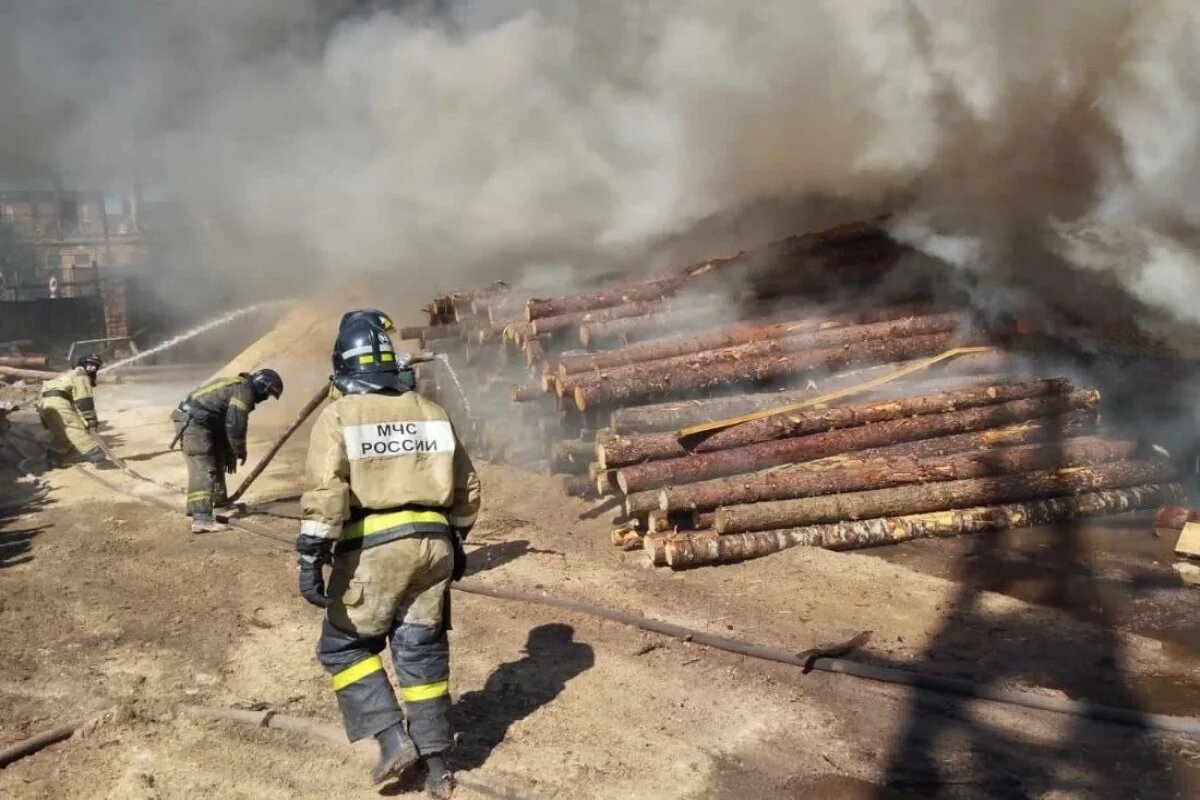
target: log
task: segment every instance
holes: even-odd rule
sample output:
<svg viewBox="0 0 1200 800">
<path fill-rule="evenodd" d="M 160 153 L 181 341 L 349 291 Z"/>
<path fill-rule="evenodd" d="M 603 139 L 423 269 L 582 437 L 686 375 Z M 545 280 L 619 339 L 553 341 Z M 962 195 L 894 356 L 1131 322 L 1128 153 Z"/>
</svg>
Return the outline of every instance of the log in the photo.
<svg viewBox="0 0 1200 800">
<path fill-rule="evenodd" d="M 43 369 L 49 366 L 49 358 L 45 355 L 40 355 L 31 354 L 19 356 L 0 356 L 0 366 L 11 367 L 25 369 Z"/>
<path fill-rule="evenodd" d="M 731 346 L 711 349 L 619 367 L 558 377 L 559 394 L 570 393 L 578 386 L 619 383 L 680 369 L 692 371 L 719 365 L 811 351 L 823 351 L 858 345 L 870 340 L 902 338 L 949 332 L 961 327 L 964 318 L 957 314 L 940 314 L 822 331 L 810 331 Z"/>
<path fill-rule="evenodd" d="M 818 316 L 807 315 L 781 319 L 762 319 L 739 322 L 694 335 L 678 336 L 645 342 L 609 352 L 588 354 L 559 360 L 558 371 L 560 377 L 585 372 L 631 365 L 648 361 L 656 361 L 699 352 L 788 337 L 803 333 L 900 319 L 928 312 L 928 304 L 908 304 L 865 311 Z M 693 311 L 690 315 L 690 319 L 703 319 Z"/>
<path fill-rule="evenodd" d="M 828 522 L 908 515 L 947 509 L 1018 502 L 1168 481 L 1175 477 L 1175 469 L 1168 463 L 1144 460 L 1125 460 L 1103 464 L 1052 469 L 1009 475 L 903 486 L 844 494 L 802 498 L 723 507 L 717 510 L 715 529 L 720 534 L 783 529 Z"/>
<path fill-rule="evenodd" d="M 5 375 L 20 379 L 39 381 L 51 380 L 59 375 L 51 371 L 33 370 L 4 366 L 0 366 L 0 375 Z"/>
<path fill-rule="evenodd" d="M 532 367 L 542 360 L 545 356 L 545 352 L 539 339 L 534 338 L 527 341 L 523 347 L 524 362 L 527 367 Z"/>
<path fill-rule="evenodd" d="M 743 447 L 625 467 L 618 470 L 618 484 L 626 494 L 666 486 L 755 471 L 777 465 L 805 461 L 895 444 L 999 427 L 1030 419 L 1059 416 L 1069 411 L 1097 407 L 1100 399 L 1099 392 L 1091 389 L 1069 394 L 1027 399 L 940 414 L 932 414 L 810 435 L 754 444 Z"/>
<path fill-rule="evenodd" d="M 1148 485 L 1019 503 L 949 510 L 938 512 L 742 534 L 720 535 L 710 532 L 662 539 L 654 556 L 676 568 L 747 560 L 797 546 L 811 546 L 837 550 L 848 550 L 895 543 L 917 538 L 949 536 L 1068 522 L 1076 519 L 1138 511 L 1178 500 L 1185 495 L 1180 484 L 1152 484 Z"/>
<path fill-rule="evenodd" d="M 461 338 L 463 334 L 461 323 L 449 323 L 444 324 L 425 326 L 415 326 L 403 327 L 399 329 L 399 338 L 403 340 L 419 340 L 424 347 L 424 342 L 456 338 Z"/>
<path fill-rule="evenodd" d="M 932 413 L 943 413 L 1021 399 L 1069 393 L 1074 388 L 1069 379 L 1052 379 L 968 388 L 872 403 L 858 403 L 834 408 L 801 410 L 772 416 L 717 431 L 701 441 L 685 445 L 674 434 L 664 433 L 611 438 L 596 445 L 597 461 L 608 469 L 650 461 L 684 457 L 692 453 L 714 452 L 771 440 L 816 433 Z"/>
<path fill-rule="evenodd" d="M 512 401 L 518 403 L 522 403 L 538 401 L 546 398 L 546 392 L 539 386 L 524 384 L 513 385 L 511 392 Z"/>
<path fill-rule="evenodd" d="M 698 314 L 694 308 L 665 310 L 641 316 L 586 323 L 579 325 L 579 340 L 584 347 L 590 350 L 611 347 L 624 347 L 635 342 L 701 328 L 711 324 L 702 314 Z"/>
<path fill-rule="evenodd" d="M 633 498 L 656 493 L 660 509 L 665 501 L 668 510 L 707 507 L 699 503 L 725 492 L 743 491 L 748 498 L 767 485 L 793 475 L 805 475 L 843 469 L 871 469 L 883 466 L 889 459 L 916 460 L 952 457 L 959 454 L 987 452 L 998 448 L 1019 446 L 1080 436 L 1095 432 L 1097 419 L 1095 413 L 1087 410 L 1077 410 L 1060 416 L 1034 419 L 998 428 L 906 442 L 771 468 L 751 474 L 683 484 L 658 490 L 636 493 Z M 719 505 L 757 501 L 747 499 L 721 501 L 707 508 L 715 508 Z M 751 483 L 750 488 L 744 490 L 727 488 Z M 760 499 L 785 499 L 764 496 Z"/>
<path fill-rule="evenodd" d="M 669 539 L 673 538 L 675 534 L 665 533 L 660 534 L 648 534 L 642 538 L 642 547 L 650 564 L 657 566 L 666 564 L 666 546 Z"/>
<path fill-rule="evenodd" d="M 534 335 L 549 333 L 594 322 L 601 322 L 631 317 L 640 317 L 662 310 L 663 305 L 661 300 L 642 300 L 594 310 L 567 313 L 553 316 L 542 317 L 527 323 L 529 331 Z M 513 329 L 521 331 L 526 329 L 519 322 Z"/>
<path fill-rule="evenodd" d="M 1156 513 L 1153 525 L 1154 529 L 1173 530 L 1181 530 L 1189 522 L 1200 522 L 1200 509 L 1174 505 L 1160 507 Z"/>
<path fill-rule="evenodd" d="M 909 366 L 915 362 L 899 362 L 845 371 L 810 381 L 808 388 L 770 392 L 761 392 L 695 400 L 684 400 L 621 408 L 613 411 L 611 416 L 614 432 L 623 435 L 677 430 L 682 427 L 735 416 L 800 401 L 863 383 Z M 961 356 L 943 364 L 934 365 L 920 375 L 906 377 L 889 386 L 896 390 L 902 387 L 913 387 L 937 380 L 953 380 L 954 377 L 1005 369 L 1011 364 L 1008 356 L 994 351 Z"/>
<path fill-rule="evenodd" d="M 566 477 L 563 482 L 563 491 L 569 496 L 587 499 L 595 499 L 599 497 L 596 488 L 595 481 L 586 475 L 572 476 Z"/>
<path fill-rule="evenodd" d="M 537 320 L 613 307 L 639 301 L 658 300 L 675 292 L 687 282 L 688 277 L 682 275 L 641 281 L 620 286 L 602 288 L 573 295 L 549 299 L 531 298 L 525 304 L 525 320 L 532 323 Z"/>
<path fill-rule="evenodd" d="M 862 491 L 913 484 L 997 476 L 1077 465 L 1097 464 L 1131 458 L 1138 452 L 1136 442 L 1110 440 L 1099 437 L 1084 437 L 1059 442 L 1020 446 L 992 451 L 967 452 L 930 458 L 884 457 L 833 469 L 806 471 L 783 471 L 715 480 L 665 489 L 659 492 L 658 507 L 664 511 L 687 509 L 713 509 L 719 507 Z"/>
<path fill-rule="evenodd" d="M 581 465 L 585 468 L 594 461 L 595 451 L 595 443 L 576 439 L 560 439 L 552 443 L 552 454 L 555 464 Z"/>
<path fill-rule="evenodd" d="M 574 386 L 573 397 L 579 409 L 627 404 L 657 396 L 664 398 L 748 385 L 759 385 L 781 380 L 812 369 L 838 366 L 858 362 L 887 362 L 937 353 L 950 347 L 954 341 L 954 332 L 894 339 L 878 339 L 832 348 L 785 353 L 779 355 L 715 363 L 696 363 L 655 370 L 650 362 L 632 369 L 635 373 L 617 380 L 603 377 L 603 372 Z"/>
<path fill-rule="evenodd" d="M 660 507 L 659 494 L 657 490 L 635 493 L 625 497 L 623 508 L 627 516 L 633 517 L 642 516 Z"/>
</svg>

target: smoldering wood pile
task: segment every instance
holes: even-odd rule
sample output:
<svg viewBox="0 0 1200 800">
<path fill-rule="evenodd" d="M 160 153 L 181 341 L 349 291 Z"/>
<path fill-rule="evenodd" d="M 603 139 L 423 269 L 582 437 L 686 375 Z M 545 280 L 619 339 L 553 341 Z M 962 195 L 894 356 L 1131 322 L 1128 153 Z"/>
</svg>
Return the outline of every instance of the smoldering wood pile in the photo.
<svg viewBox="0 0 1200 800">
<path fill-rule="evenodd" d="M 750 559 L 795 546 L 853 549 L 923 537 L 958 535 L 1147 509 L 1178 501 L 1185 494 L 1170 464 L 1100 427 L 1100 392 L 1060 377 L 1019 375 L 1017 360 L 994 342 L 963 301 L 934 303 L 924 265 L 871 220 L 797 237 L 754 251 L 700 263 L 647 278 L 612 278 L 574 294 L 542 298 L 503 282 L 437 297 L 429 307 L 430 325 L 401 333 L 447 355 L 450 368 L 423 369 L 420 386 L 447 405 L 473 450 L 489 459 L 562 474 L 568 495 L 604 499 L 624 516 L 612 543 L 627 550 L 643 549 L 650 563 L 677 568 Z M 722 424 L 688 434 L 683 429 L 722 420 Z M 904 281 L 888 275 L 899 263 Z"/>
</svg>

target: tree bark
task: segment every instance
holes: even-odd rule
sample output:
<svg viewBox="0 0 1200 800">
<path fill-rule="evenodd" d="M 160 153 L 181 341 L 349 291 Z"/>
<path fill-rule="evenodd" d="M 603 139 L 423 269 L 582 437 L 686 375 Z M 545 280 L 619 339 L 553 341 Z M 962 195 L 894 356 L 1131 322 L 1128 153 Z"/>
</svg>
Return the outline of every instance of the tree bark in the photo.
<svg viewBox="0 0 1200 800">
<path fill-rule="evenodd" d="M 754 444 L 743 447 L 625 467 L 618 470 L 618 482 L 626 494 L 650 489 L 755 471 L 776 465 L 815 460 L 820 458 L 901 443 L 999 427 L 1035 418 L 1055 417 L 1076 409 L 1097 407 L 1100 399 L 1098 391 L 1086 390 L 1069 394 L 1027 399 L 942 414 L 931 414 L 799 437 Z"/>
<path fill-rule="evenodd" d="M 620 367 L 558 377 L 559 395 L 572 393 L 577 386 L 608 385 L 677 370 L 695 370 L 714 366 L 811 351 L 826 351 L 880 339 L 895 339 L 945 333 L 961 327 L 964 318 L 957 314 L 937 314 L 900 320 L 819 331 L 811 331 L 696 352 Z"/>
<path fill-rule="evenodd" d="M 704 328 L 711 323 L 693 308 L 675 308 L 645 315 L 605 321 L 584 323 L 579 326 L 579 338 L 582 345 L 589 350 L 608 348 L 625 348 L 633 343 L 664 336 Z M 581 359 L 589 356 L 572 356 L 571 359 Z M 555 373 L 559 372 L 556 364 Z M 602 355 L 596 353 L 587 355 Z"/>
<path fill-rule="evenodd" d="M 815 471 L 785 471 L 722 479 L 666 489 L 658 493 L 660 510 L 702 509 L 871 490 L 898 486 L 997 476 L 1077 465 L 1098 464 L 1130 458 L 1136 454 L 1137 446 L 1134 442 L 1109 440 L 1099 437 L 1085 437 L 1052 443 L 1029 445 L 991 451 L 968 452 L 931 458 L 896 457 L 874 459 L 845 467 Z"/>
<path fill-rule="evenodd" d="M 897 362 L 839 372 L 828 376 L 808 381 L 808 388 L 769 392 L 760 392 L 703 399 L 690 399 L 615 409 L 611 415 L 613 430 L 620 435 L 672 431 L 692 425 L 735 416 L 800 401 L 866 382 L 909 366 L 915 362 Z M 1011 367 L 1011 359 L 1006 354 L 990 351 L 982 353 L 966 354 L 949 361 L 933 365 L 925 372 L 903 378 L 886 385 L 894 390 L 945 380 L 964 379 L 973 374 L 1005 371 Z"/>
<path fill-rule="evenodd" d="M 569 496 L 577 497 L 587 499 L 594 499 L 599 497 L 594 480 L 586 474 L 575 476 L 569 476 L 564 479 L 563 484 L 564 492 Z"/>
<path fill-rule="evenodd" d="M 697 334 L 653 340 L 610 351 L 560 359 L 557 370 L 560 377 L 597 370 L 608 369 L 687 355 L 694 353 L 795 336 L 804 333 L 896 320 L 928 314 L 929 304 L 906 304 L 865 311 L 815 316 L 794 317 L 789 319 L 762 319 L 739 322 Z M 675 312 L 696 320 L 700 315 L 692 310 Z"/>
<path fill-rule="evenodd" d="M 635 493 L 625 497 L 624 504 L 624 510 L 627 516 L 634 517 L 642 516 L 660 507 L 659 497 L 656 489 L 651 491 Z"/>
<path fill-rule="evenodd" d="M 24 355 L 22 356 L 0 356 L 0 366 L 28 369 L 43 369 L 47 367 L 49 363 L 48 357 L 44 355 Z"/>
<path fill-rule="evenodd" d="M 1151 508 L 1161 503 L 1177 501 L 1185 495 L 1180 484 L 1151 484 L 1020 503 L 949 510 L 938 512 L 742 534 L 720 535 L 712 532 L 664 537 L 651 557 L 677 568 L 748 560 L 797 546 L 811 546 L 837 550 L 849 550 L 896 543 L 917 538 L 958 535 L 1066 522 L 1075 519 L 1131 512 Z"/>
<path fill-rule="evenodd" d="M 667 369 L 655 369 L 652 361 L 633 369 L 635 374 L 617 379 L 592 377 L 575 385 L 573 395 L 577 407 L 582 409 L 628 404 L 654 397 L 665 398 L 739 386 L 767 384 L 819 367 L 834 367 L 857 362 L 886 362 L 933 354 L 946 349 L 954 343 L 954 332 L 893 339 L 878 339 L 826 349 L 802 351 L 736 361 L 705 359 Z"/>
<path fill-rule="evenodd" d="M 637 282 L 621 286 L 602 288 L 574 295 L 548 299 L 532 298 L 525 303 L 525 319 L 530 322 L 543 319 L 597 310 L 642 301 L 660 300 L 678 291 L 689 279 L 685 276 L 674 276 Z"/>
<path fill-rule="evenodd" d="M 535 335 L 549 333 L 594 322 L 601 322 L 632 317 L 640 317 L 663 310 L 662 300 L 641 300 L 594 310 L 574 312 L 540 318 L 528 323 L 531 333 Z"/>
<path fill-rule="evenodd" d="M 900 486 L 852 493 L 722 507 L 717 511 L 715 529 L 722 534 L 781 529 L 842 520 L 856 520 L 924 513 L 939 510 L 1015 502 L 1168 481 L 1175 477 L 1175 470 L 1170 464 L 1154 461 L 1129 460 L 1089 466 L 1052 469 L 1009 475 Z"/>
<path fill-rule="evenodd" d="M 1028 382 L 1018 382 L 940 392 L 871 403 L 859 403 L 831 408 L 807 409 L 778 414 L 717 431 L 700 441 L 686 445 L 672 433 L 664 433 L 610 438 L 596 444 L 597 461 L 608 469 L 650 461 L 684 457 L 690 454 L 714 452 L 779 439 L 934 413 L 943 413 L 1022 399 L 1069 393 L 1074 388 L 1069 379 L 1051 379 Z"/>
<path fill-rule="evenodd" d="M 1060 416 L 1029 420 L 1009 426 L 908 442 L 826 457 L 810 461 L 771 468 L 745 475 L 728 478 L 719 478 L 639 493 L 633 496 L 657 494 L 659 507 L 666 503 L 668 510 L 687 508 L 704 508 L 699 503 L 726 492 L 733 494 L 744 490 L 749 497 L 756 491 L 760 480 L 777 481 L 793 475 L 805 475 L 843 469 L 874 468 L 882 465 L 889 459 L 916 460 L 952 457 L 959 454 L 988 452 L 996 449 L 1066 439 L 1093 433 L 1097 426 L 1097 415 L 1091 410 L 1076 410 Z M 723 500 L 708 508 L 756 500 Z M 754 484 L 748 490 L 732 489 L 745 484 Z M 773 497 L 760 499 L 786 499 Z"/>
</svg>

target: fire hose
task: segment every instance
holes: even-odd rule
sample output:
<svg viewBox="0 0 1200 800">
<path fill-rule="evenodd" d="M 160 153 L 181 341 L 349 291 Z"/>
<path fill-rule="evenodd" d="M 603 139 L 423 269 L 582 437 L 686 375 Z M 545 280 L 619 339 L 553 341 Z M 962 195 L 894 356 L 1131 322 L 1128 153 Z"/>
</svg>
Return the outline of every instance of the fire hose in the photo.
<svg viewBox="0 0 1200 800">
<path fill-rule="evenodd" d="M 910 670 L 864 663 L 833 656 L 862 641 L 861 636 L 847 643 L 800 653 L 786 649 L 718 635 L 580 600 L 543 593 L 531 593 L 461 581 L 451 585 L 457 591 L 499 599 L 544 606 L 595 617 L 685 641 L 754 658 L 801 667 L 805 671 L 816 670 L 945 694 L 1000 703 L 1155 731 L 1200 735 L 1200 718 L 1144 713 L 1136 710 L 1052 696 L 1036 691 L 1000 688 L 963 679 L 924 674 Z M 78 467 L 83 474 L 110 489 L 179 512 L 178 506 L 160 497 L 139 494 L 105 479 L 91 470 Z M 258 536 L 291 545 L 293 539 L 239 519 L 230 519 L 229 525 Z"/>
</svg>

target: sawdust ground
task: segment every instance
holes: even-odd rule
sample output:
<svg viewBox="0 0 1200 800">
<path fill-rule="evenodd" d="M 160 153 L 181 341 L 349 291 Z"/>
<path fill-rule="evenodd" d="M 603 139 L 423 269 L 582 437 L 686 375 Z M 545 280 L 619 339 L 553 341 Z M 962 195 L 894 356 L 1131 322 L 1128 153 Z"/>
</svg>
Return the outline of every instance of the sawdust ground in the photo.
<svg viewBox="0 0 1200 800">
<path fill-rule="evenodd" d="M 902 688 L 754 661 L 578 615 L 457 593 L 452 641 L 460 767 L 553 798 L 883 797 L 881 781 L 936 797 L 1196 797 L 1196 741 L 1019 709 L 912 694 Z M 0 537 L 28 542 L 27 558 L 0 564 L 0 745 L 119 704 L 130 716 L 0 771 L 0 795 L 22 798 L 291 798 L 380 796 L 363 780 L 370 757 L 355 749 L 178 716 L 181 704 L 265 703 L 283 712 L 336 721 L 336 707 L 312 650 L 320 616 L 295 595 L 293 558 L 286 546 L 238 532 L 189 538 L 182 517 L 115 495 L 71 470 L 52 473 L 52 502 L 28 516 L 0 520 Z M 578 597 L 707 630 L 799 650 L 872 629 L 875 638 L 857 657 L 1007 685 L 1043 685 L 1049 691 L 1147 707 L 1157 700 L 1139 695 L 1140 677 L 1196 686 L 1196 663 L 1124 628 L 1118 619 L 1108 628 L 998 594 L 966 593 L 955 583 L 866 555 L 794 550 L 755 562 L 676 574 L 649 571 L 612 550 L 605 520 L 580 520 L 588 506 L 559 496 L 548 479 L 484 464 L 486 507 L 473 539 L 476 582 Z M 165 412 L 187 386 L 129 385 L 112 388 L 101 400 L 117 448 L 140 471 L 177 484 L 183 481 L 182 457 L 163 451 L 170 434 Z M 249 497 L 251 501 L 296 493 L 304 436 L 289 445 Z M 252 419 L 253 457 L 287 416 L 287 402 Z M 294 523 L 275 520 L 279 532 L 290 537 Z"/>
</svg>

